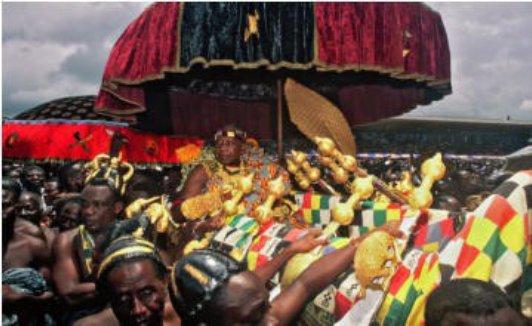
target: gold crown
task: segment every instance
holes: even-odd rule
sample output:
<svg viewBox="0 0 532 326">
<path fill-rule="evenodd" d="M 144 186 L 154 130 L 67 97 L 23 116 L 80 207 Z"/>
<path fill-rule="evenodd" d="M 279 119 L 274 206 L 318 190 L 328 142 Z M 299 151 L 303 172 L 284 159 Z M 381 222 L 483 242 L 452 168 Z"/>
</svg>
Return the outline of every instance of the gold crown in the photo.
<svg viewBox="0 0 532 326">
<path fill-rule="evenodd" d="M 87 176 L 85 180 L 85 184 L 96 178 L 102 178 L 108 181 L 110 185 L 114 187 L 121 195 L 125 194 L 127 183 L 130 180 L 134 173 L 134 167 L 129 163 L 122 161 L 122 156 L 121 153 L 116 157 L 112 157 L 106 154 L 99 154 L 90 162 L 85 165 L 85 168 L 87 172 Z"/>
</svg>

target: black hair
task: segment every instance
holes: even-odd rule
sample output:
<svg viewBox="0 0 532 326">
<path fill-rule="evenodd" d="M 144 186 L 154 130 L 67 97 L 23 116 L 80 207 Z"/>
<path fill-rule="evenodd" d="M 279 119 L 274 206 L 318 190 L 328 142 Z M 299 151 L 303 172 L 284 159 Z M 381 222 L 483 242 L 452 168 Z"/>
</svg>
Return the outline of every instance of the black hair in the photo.
<svg viewBox="0 0 532 326">
<path fill-rule="evenodd" d="M 65 206 L 70 203 L 75 203 L 81 206 L 83 203 L 81 196 L 77 195 L 76 196 L 68 197 L 69 198 L 64 198 L 57 200 L 54 204 L 54 208 L 57 213 L 59 213 L 63 208 Z"/>
<path fill-rule="evenodd" d="M 225 288 L 230 277 L 246 270 L 245 266 L 223 252 L 211 249 L 205 249 L 203 250 L 197 250 L 185 256 L 174 265 L 169 287 L 170 298 L 173 306 L 185 325 L 197 325 L 202 323 L 211 324 L 216 324 L 220 322 L 220 316 L 216 312 L 216 303 L 225 297 Z M 204 282 L 205 278 L 210 281 Z"/>
<path fill-rule="evenodd" d="M 22 191 L 22 187 L 21 187 L 20 183 L 8 177 L 4 177 L 2 180 L 2 189 L 5 189 L 11 191 L 15 194 L 16 200 L 18 200 Z"/>
<path fill-rule="evenodd" d="M 41 195 L 37 192 L 31 190 L 25 189 L 21 192 L 21 193 L 19 197 L 19 201 L 22 195 L 28 194 L 32 196 L 37 200 L 39 204 L 39 208 L 42 209 L 43 199 Z"/>
<path fill-rule="evenodd" d="M 143 172 L 135 173 L 130 180 L 126 189 L 126 194 L 125 196 L 129 203 L 139 198 L 131 198 L 131 192 L 138 191 L 146 191 L 146 197 L 152 197 L 160 195 L 162 191 L 161 187 L 153 177 Z"/>
<path fill-rule="evenodd" d="M 158 249 L 153 248 L 152 252 L 133 252 L 115 257 L 99 272 L 97 283 L 97 290 L 105 297 L 109 299 L 111 294 L 110 291 L 111 287 L 108 281 L 108 277 L 111 272 L 117 268 L 126 264 L 147 260 L 151 262 L 154 268 L 156 275 L 159 280 L 163 280 L 168 275 L 168 271 L 164 263 L 157 250 Z M 145 244 L 136 242 L 140 240 L 146 242 L 147 240 L 136 238 L 130 235 L 127 235 L 122 237 L 117 238 L 108 245 L 104 251 L 103 255 L 102 262 L 108 257 L 125 248 L 137 245 L 147 247 Z"/>
<path fill-rule="evenodd" d="M 22 173 L 27 173 L 28 171 L 35 170 L 35 169 L 40 170 L 44 172 L 45 172 L 44 168 L 40 167 L 42 166 L 34 165 L 25 165 L 22 170 Z"/>
<path fill-rule="evenodd" d="M 159 261 L 151 257 L 147 256 L 141 256 L 137 257 L 125 257 L 121 260 L 118 260 L 111 265 L 102 275 L 97 282 L 97 289 L 100 294 L 106 299 L 110 301 L 112 295 L 111 290 L 112 288 L 108 280 L 110 273 L 114 270 L 124 265 L 142 261 L 145 260 L 150 261 L 154 269 L 156 276 L 159 280 L 163 280 L 168 274 L 166 266 Z"/>
<path fill-rule="evenodd" d="M 123 198 L 119 191 L 111 181 L 107 179 L 97 177 L 90 180 L 85 186 L 85 187 L 90 186 L 104 186 L 108 188 L 112 193 L 113 197 L 113 203 L 119 202 L 123 202 Z"/>
<path fill-rule="evenodd" d="M 61 180 L 62 183 L 66 184 L 68 180 L 68 178 L 76 174 L 77 173 L 79 173 L 83 170 L 76 164 L 70 164 L 62 167 L 59 172 L 59 176 Z"/>
<path fill-rule="evenodd" d="M 474 279 L 456 279 L 442 285 L 432 292 L 428 297 L 425 310 L 425 321 L 427 325 L 441 325 L 447 313 L 461 313 L 469 315 L 473 317 L 483 317 L 491 315 L 504 308 L 513 308 L 509 297 L 497 286 L 493 284 Z"/>
<path fill-rule="evenodd" d="M 46 181 L 43 182 L 58 182 L 60 185 L 61 187 L 61 182 L 59 177 L 53 176 L 51 177 L 50 177 L 44 180 Z"/>
<path fill-rule="evenodd" d="M 30 171 L 35 170 L 39 170 L 43 172 L 43 182 L 45 177 L 46 179 L 46 172 L 42 167 L 35 165 L 26 165 L 28 166 L 24 166 L 21 172 L 20 176 L 20 180 L 23 187 L 23 188 L 28 189 L 35 192 L 40 192 L 40 189 L 35 185 L 27 179 L 27 176 Z"/>
</svg>

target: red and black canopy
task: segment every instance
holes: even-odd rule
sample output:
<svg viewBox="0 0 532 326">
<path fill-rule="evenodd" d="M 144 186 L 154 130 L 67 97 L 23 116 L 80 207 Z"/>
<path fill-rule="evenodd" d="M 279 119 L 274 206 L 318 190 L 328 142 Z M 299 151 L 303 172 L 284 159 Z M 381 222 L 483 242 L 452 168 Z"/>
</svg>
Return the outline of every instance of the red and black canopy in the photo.
<svg viewBox="0 0 532 326">
<path fill-rule="evenodd" d="M 276 94 L 276 80 L 291 77 L 325 95 L 338 105 L 350 123 L 354 125 L 404 113 L 420 104 L 427 104 L 451 93 L 450 74 L 450 56 L 446 33 L 440 15 L 425 5 L 418 3 L 154 3 L 127 27 L 114 46 L 107 62 L 100 91 L 94 109 L 101 113 L 132 118 L 149 129 L 207 137 L 212 134 L 214 128 L 227 120 L 236 122 L 255 133 L 258 138 L 273 138 L 275 127 L 272 108 Z"/>
</svg>

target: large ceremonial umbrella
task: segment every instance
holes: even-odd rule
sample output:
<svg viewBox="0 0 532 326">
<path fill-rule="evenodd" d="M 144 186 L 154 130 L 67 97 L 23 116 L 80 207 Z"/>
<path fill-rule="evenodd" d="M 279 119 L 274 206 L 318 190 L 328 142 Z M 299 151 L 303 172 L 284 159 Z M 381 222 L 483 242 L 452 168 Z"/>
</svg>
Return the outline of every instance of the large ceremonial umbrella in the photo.
<svg viewBox="0 0 532 326">
<path fill-rule="evenodd" d="M 154 3 L 128 26 L 113 47 L 106 65 L 100 90 L 95 105 L 95 110 L 103 114 L 118 116 L 136 121 L 139 128 L 164 133 L 209 137 L 220 124 L 235 122 L 260 139 L 274 139 L 283 128 L 283 83 L 289 77 L 325 96 L 339 107 L 349 124 L 354 125 L 404 113 L 420 104 L 427 104 L 450 93 L 450 56 L 445 30 L 439 14 L 421 3 L 177 3 Z"/>
<path fill-rule="evenodd" d="M 130 128 L 128 124 L 109 117 L 103 116 L 93 111 L 95 96 L 77 96 L 63 98 L 47 102 L 19 114 L 12 119 L 2 121 L 2 147 L 4 159 L 27 160 L 43 163 L 48 162 L 90 161 L 98 154 L 115 152 L 119 149 L 113 146 L 119 145 L 123 159 L 138 166 L 147 165 L 164 165 L 185 163 L 198 156 L 204 141 L 196 137 L 180 137 L 169 135 L 159 135 Z M 113 137 L 120 137 L 123 141 L 113 141 Z"/>
</svg>

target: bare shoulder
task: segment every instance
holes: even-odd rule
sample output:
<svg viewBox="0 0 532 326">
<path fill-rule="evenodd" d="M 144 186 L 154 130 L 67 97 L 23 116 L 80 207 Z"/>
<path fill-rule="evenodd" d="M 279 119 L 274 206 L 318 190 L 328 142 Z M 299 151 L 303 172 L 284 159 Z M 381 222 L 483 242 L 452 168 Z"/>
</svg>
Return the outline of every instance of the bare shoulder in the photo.
<svg viewBox="0 0 532 326">
<path fill-rule="evenodd" d="M 48 245 L 48 239 L 44 231 L 41 227 L 34 224 L 28 221 L 21 219 L 17 219 L 15 226 L 15 238 L 18 242 L 24 246 L 28 246 L 27 248 L 32 250 L 33 252 L 42 250 L 47 251 Z"/>
<path fill-rule="evenodd" d="M 53 241 L 57 236 L 60 233 L 55 230 L 51 228 L 44 226 L 41 227 L 41 228 L 47 240 L 51 242 L 49 243 L 53 243 Z"/>
<path fill-rule="evenodd" d="M 119 323 L 110 307 L 100 312 L 83 318 L 75 322 L 73 326 L 90 326 L 111 325 L 119 325 Z"/>
<path fill-rule="evenodd" d="M 55 238 L 54 242 L 53 243 L 53 249 L 54 253 L 65 252 L 70 252 L 71 249 L 73 245 L 74 237 L 75 237 L 77 233 L 77 229 L 72 229 L 74 230 L 70 230 L 63 232 L 59 233 Z"/>
<path fill-rule="evenodd" d="M 274 314 L 267 312 L 269 313 L 266 313 L 260 323 L 261 326 L 274 326 L 281 325 L 280 321 L 274 316 Z"/>
<path fill-rule="evenodd" d="M 206 166 L 202 164 L 198 164 L 193 168 L 188 177 L 189 179 L 194 178 L 208 178 L 208 173 L 207 168 Z"/>
<path fill-rule="evenodd" d="M 16 235 L 27 236 L 45 239 L 45 235 L 42 229 L 38 226 L 28 221 L 21 218 L 17 218 L 15 222 L 14 229 L 14 231 Z"/>
</svg>

